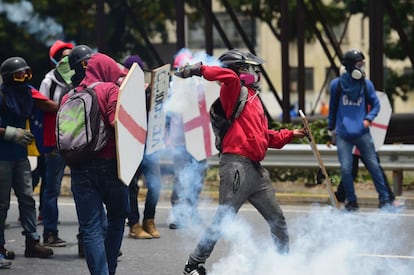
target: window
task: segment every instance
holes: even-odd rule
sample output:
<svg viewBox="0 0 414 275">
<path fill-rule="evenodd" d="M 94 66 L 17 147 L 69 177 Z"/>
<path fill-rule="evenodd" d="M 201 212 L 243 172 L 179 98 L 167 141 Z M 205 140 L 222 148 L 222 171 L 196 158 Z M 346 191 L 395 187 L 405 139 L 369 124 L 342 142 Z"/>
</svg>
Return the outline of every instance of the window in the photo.
<svg viewBox="0 0 414 275">
<path fill-rule="evenodd" d="M 310 67 L 305 67 L 305 90 L 308 90 L 313 91 L 314 89 L 314 69 Z M 292 84 L 295 83 L 297 84 L 298 80 L 298 71 L 297 67 L 292 67 L 290 70 L 290 80 Z M 292 92 L 297 92 L 296 90 L 292 90 Z M 297 87 L 296 85 L 292 85 L 290 86 Z"/>
<path fill-rule="evenodd" d="M 188 40 L 187 38 L 189 48 L 205 48 L 204 20 L 199 18 L 194 20 L 187 16 L 188 20 Z M 238 32 L 233 22 L 230 17 L 227 13 L 215 13 L 216 17 L 225 33 L 228 39 L 231 43 L 233 47 L 238 48 L 245 48 L 245 45 L 241 36 Z M 237 17 L 242 27 L 253 46 L 255 46 L 256 36 L 256 24 L 255 19 L 244 15 L 239 14 Z M 213 24 L 213 48 L 227 48 L 223 41 L 221 37 Z"/>
</svg>

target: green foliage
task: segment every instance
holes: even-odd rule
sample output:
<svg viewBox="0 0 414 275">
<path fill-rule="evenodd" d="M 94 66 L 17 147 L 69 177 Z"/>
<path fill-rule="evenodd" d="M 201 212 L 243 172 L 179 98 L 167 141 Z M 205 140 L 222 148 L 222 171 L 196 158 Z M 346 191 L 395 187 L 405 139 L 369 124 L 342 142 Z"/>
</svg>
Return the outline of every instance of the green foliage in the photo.
<svg viewBox="0 0 414 275">
<path fill-rule="evenodd" d="M 317 179 L 318 169 L 310 169 L 288 168 L 276 168 L 269 169 L 273 181 L 282 181 L 293 182 L 302 184 L 311 185 L 317 184 Z M 328 140 L 327 123 L 327 119 L 319 119 L 308 122 L 314 138 L 317 144 L 325 144 Z M 283 123 L 279 121 L 276 121 L 273 123 L 271 128 L 277 130 L 285 128 L 290 129 L 298 129 L 303 128 L 302 120 L 295 120 L 294 122 L 288 123 Z M 335 170 L 331 170 L 327 172 L 330 176 L 333 184 L 339 184 L 339 172 Z M 302 139 L 295 139 L 292 143 L 298 143 L 309 144 L 306 138 Z"/>
</svg>

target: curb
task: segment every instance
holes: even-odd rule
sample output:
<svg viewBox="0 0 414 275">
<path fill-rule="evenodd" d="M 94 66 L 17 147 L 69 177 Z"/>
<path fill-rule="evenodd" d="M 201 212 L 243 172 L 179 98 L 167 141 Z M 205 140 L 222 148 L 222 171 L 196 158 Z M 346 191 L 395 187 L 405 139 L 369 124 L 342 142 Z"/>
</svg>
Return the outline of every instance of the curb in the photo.
<svg viewBox="0 0 414 275">
<path fill-rule="evenodd" d="M 328 194 L 303 193 L 285 192 L 276 192 L 276 196 L 278 201 L 281 205 L 285 204 L 300 205 L 308 204 L 323 205 L 329 205 L 330 202 Z M 358 203 L 361 208 L 378 208 L 378 197 L 374 191 L 372 192 L 364 192 L 358 195 Z M 397 196 L 397 200 L 404 201 L 406 209 L 414 209 L 414 195 L 406 191 L 407 195 Z M 200 195 L 200 201 L 218 201 L 218 191 L 205 191 L 203 190 Z M 70 188 L 70 176 L 65 176 L 62 181 L 61 196 L 72 196 Z M 159 201 L 170 202 L 171 190 L 161 190 Z M 139 201 L 145 201 L 147 190 L 147 188 L 140 186 Z M 35 195 L 39 193 L 39 187 L 34 190 Z"/>
</svg>

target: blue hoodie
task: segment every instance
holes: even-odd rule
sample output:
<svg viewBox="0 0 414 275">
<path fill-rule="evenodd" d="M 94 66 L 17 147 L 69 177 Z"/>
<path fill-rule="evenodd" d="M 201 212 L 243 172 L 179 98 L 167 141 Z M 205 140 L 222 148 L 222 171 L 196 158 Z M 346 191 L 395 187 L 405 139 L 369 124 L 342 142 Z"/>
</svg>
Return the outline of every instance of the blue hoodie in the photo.
<svg viewBox="0 0 414 275">
<path fill-rule="evenodd" d="M 377 115 L 380 109 L 380 104 L 375 91 L 373 83 L 369 80 L 364 78 L 360 80 L 353 79 L 349 73 L 345 73 L 331 81 L 330 88 L 330 99 L 328 121 L 328 130 L 335 130 L 337 135 L 345 139 L 350 139 L 357 138 L 370 131 L 369 128 L 364 128 L 363 122 L 364 120 L 373 121 Z M 339 93 L 340 91 L 339 101 L 337 98 L 338 82 L 340 86 Z M 369 112 L 367 112 L 367 105 L 371 106 Z M 365 92 L 365 84 L 366 86 L 366 95 Z"/>
</svg>

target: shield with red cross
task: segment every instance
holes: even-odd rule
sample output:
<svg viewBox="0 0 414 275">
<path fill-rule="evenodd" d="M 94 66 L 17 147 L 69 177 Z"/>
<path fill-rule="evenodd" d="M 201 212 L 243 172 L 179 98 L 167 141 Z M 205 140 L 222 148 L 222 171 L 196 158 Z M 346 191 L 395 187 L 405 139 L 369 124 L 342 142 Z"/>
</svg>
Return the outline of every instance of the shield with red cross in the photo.
<svg viewBox="0 0 414 275">
<path fill-rule="evenodd" d="M 186 103 L 182 111 L 185 135 L 185 139 L 187 151 L 197 160 L 200 161 L 217 154 L 218 152 L 215 146 L 215 137 L 211 125 L 209 111 L 211 105 L 219 95 L 220 86 L 215 82 L 208 81 L 199 77 L 192 77 L 187 79 L 176 79 L 175 85 L 184 87 L 182 89 L 186 90 L 185 97 L 183 99 Z M 176 89 L 180 89 L 178 86 Z"/>
<path fill-rule="evenodd" d="M 379 100 L 380 104 L 380 110 L 378 114 L 371 124 L 370 131 L 371 135 L 373 139 L 376 150 L 379 150 L 383 144 L 385 139 L 389 123 L 392 113 L 392 109 L 391 105 L 387 96 L 384 92 L 377 91 L 376 94 Z M 354 147 L 354 153 L 359 154 L 358 150 Z"/>
<path fill-rule="evenodd" d="M 376 150 L 380 149 L 384 142 L 389 123 L 392 113 L 392 108 L 388 98 L 386 94 L 382 92 L 377 91 L 376 93 L 378 98 L 380 102 L 380 110 L 376 118 L 372 121 L 370 129 L 371 134 L 373 138 Z"/>
<path fill-rule="evenodd" d="M 115 128 L 117 153 L 118 177 L 127 185 L 129 185 L 143 158 L 145 147 L 147 128 L 147 123 L 146 100 L 144 85 L 144 74 L 140 67 L 135 62 L 128 73 L 121 85 L 118 98 L 117 108 L 115 116 Z"/>
</svg>

